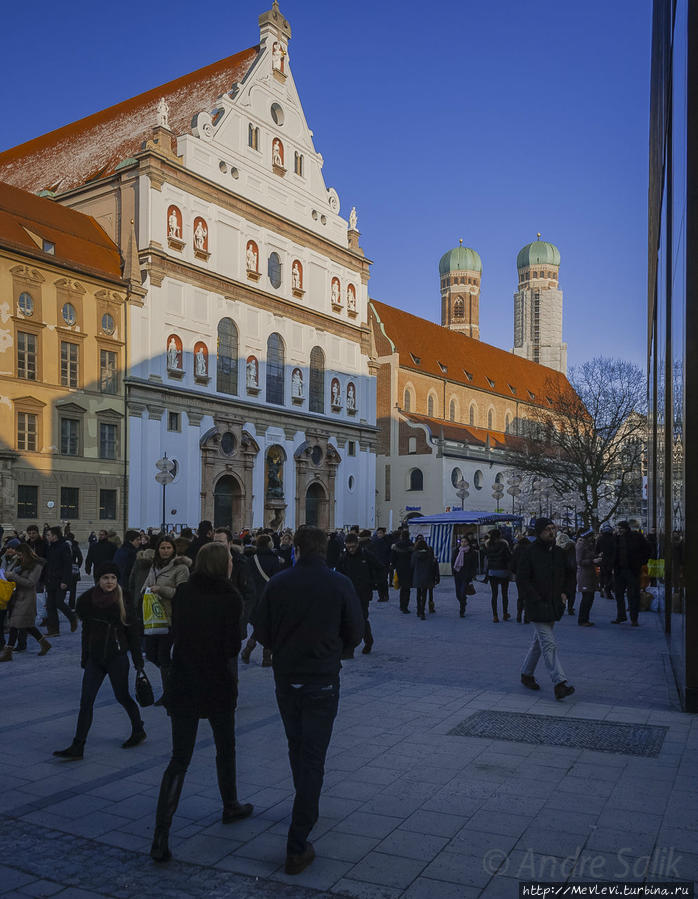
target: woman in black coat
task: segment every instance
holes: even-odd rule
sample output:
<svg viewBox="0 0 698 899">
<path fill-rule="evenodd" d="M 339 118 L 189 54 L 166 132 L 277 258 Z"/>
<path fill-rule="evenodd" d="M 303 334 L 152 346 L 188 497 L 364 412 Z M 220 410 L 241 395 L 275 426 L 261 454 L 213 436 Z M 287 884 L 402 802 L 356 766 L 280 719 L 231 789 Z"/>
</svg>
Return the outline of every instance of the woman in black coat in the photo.
<svg viewBox="0 0 698 899">
<path fill-rule="evenodd" d="M 256 539 L 256 550 L 248 558 L 248 564 L 251 572 L 255 590 L 256 598 L 255 606 L 250 610 L 249 617 L 251 619 L 257 604 L 261 598 L 267 583 L 273 575 L 282 570 L 284 566 L 278 555 L 274 550 L 272 537 L 268 534 L 261 534 Z M 240 656 L 244 663 L 249 663 L 251 655 L 257 644 L 254 632 L 248 640 Z M 270 667 L 272 663 L 271 650 L 263 647 L 263 654 L 262 667 Z"/>
<path fill-rule="evenodd" d="M 65 749 L 54 751 L 53 756 L 71 760 L 82 760 L 85 742 L 92 722 L 94 702 L 105 677 L 109 677 L 115 697 L 128 713 L 132 727 L 131 736 L 122 744 L 122 748 L 132 748 L 145 740 L 146 735 L 137 704 L 130 695 L 128 682 L 129 670 L 128 651 L 137 671 L 143 668 L 138 620 L 128 594 L 124 595 L 118 583 L 119 569 L 112 562 L 102 562 L 95 569 L 96 585 L 80 596 L 77 603 L 77 614 L 82 622 L 82 667 L 84 671 L 79 714 L 73 743 Z"/>
<path fill-rule="evenodd" d="M 460 608 L 460 617 L 464 617 L 467 603 L 468 589 L 475 576 L 477 568 L 477 548 L 472 546 L 467 537 L 462 537 L 459 545 L 453 552 L 451 564 L 455 585 L 456 595 Z"/>
<path fill-rule="evenodd" d="M 203 545 L 198 551 L 194 570 L 188 582 L 179 585 L 172 601 L 172 661 L 166 704 L 172 727 L 172 757 L 162 779 L 156 814 L 156 826 L 150 855 L 154 860 L 164 862 L 172 856 L 168 845 L 169 831 L 195 745 L 199 719 L 208 718 L 215 740 L 218 783 L 223 803 L 223 822 L 228 823 L 249 816 L 253 810 L 252 804 L 241 804 L 237 799 L 235 736 L 235 711 L 237 699 L 237 657 L 241 645 L 240 622 L 242 603 L 240 594 L 231 583 L 232 561 L 228 548 L 216 542 Z"/>
</svg>

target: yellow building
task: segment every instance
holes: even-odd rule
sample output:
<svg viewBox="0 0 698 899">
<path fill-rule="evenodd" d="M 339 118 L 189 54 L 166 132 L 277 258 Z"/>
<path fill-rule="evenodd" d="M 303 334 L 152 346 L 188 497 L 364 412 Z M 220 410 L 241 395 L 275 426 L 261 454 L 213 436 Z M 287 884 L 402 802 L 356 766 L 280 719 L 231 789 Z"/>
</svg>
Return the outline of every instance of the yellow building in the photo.
<svg viewBox="0 0 698 899">
<path fill-rule="evenodd" d="M 127 283 L 123 280 L 119 249 L 93 218 L 0 182 L 0 522 L 6 528 L 22 529 L 31 523 L 56 525 L 69 521 L 78 539 L 84 539 L 93 528 L 123 528 L 125 492 L 125 455 L 123 369 L 125 364 Z"/>
</svg>

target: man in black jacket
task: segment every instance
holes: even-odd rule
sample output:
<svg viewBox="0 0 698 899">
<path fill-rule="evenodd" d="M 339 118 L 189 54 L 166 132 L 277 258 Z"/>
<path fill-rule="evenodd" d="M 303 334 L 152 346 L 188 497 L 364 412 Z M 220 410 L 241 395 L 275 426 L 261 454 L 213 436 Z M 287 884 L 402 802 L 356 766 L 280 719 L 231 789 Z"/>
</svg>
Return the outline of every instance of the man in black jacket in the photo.
<svg viewBox="0 0 698 899">
<path fill-rule="evenodd" d="M 628 596 L 628 605 L 632 627 L 640 626 L 638 621 L 640 598 L 640 582 L 641 568 L 648 562 L 650 551 L 649 545 L 639 530 L 632 530 L 628 521 L 622 521 L 617 524 L 618 532 L 615 551 L 614 575 L 617 610 L 617 617 L 611 622 L 617 624 L 627 621 L 625 598 L 626 589 Z"/>
<path fill-rule="evenodd" d="M 397 542 L 391 546 L 389 578 L 392 583 L 393 574 L 397 573 L 399 588 L 399 603 L 401 612 L 408 615 L 409 609 L 410 592 L 412 585 L 412 554 L 414 546 L 409 537 L 409 531 L 406 527 L 399 533 Z"/>
<path fill-rule="evenodd" d="M 197 536 L 191 541 L 187 555 L 191 559 L 193 568 L 197 554 L 200 548 L 207 543 L 211 542 L 214 538 L 214 532 L 212 523 L 208 520 L 202 520 L 199 524 L 197 531 Z"/>
<path fill-rule="evenodd" d="M 118 581 L 122 589 L 127 589 L 131 572 L 135 562 L 140 545 L 140 532 L 134 529 L 126 530 L 123 544 L 117 549 L 113 557 L 113 563 L 120 571 Z"/>
<path fill-rule="evenodd" d="M 350 579 L 358 595 L 365 621 L 363 654 L 370 653 L 374 642 L 369 619 L 369 605 L 375 584 L 384 576 L 382 569 L 377 560 L 365 546 L 360 543 L 359 539 L 355 533 L 350 532 L 345 539 L 345 550 L 336 566 L 336 570 Z M 353 648 L 345 653 L 344 658 L 353 658 Z"/>
<path fill-rule="evenodd" d="M 369 547 L 370 551 L 382 567 L 382 573 L 380 578 L 377 583 L 378 601 L 385 602 L 389 600 L 388 572 L 390 567 L 391 549 L 391 539 L 387 536 L 385 528 L 379 527 L 370 542 Z"/>
<path fill-rule="evenodd" d="M 94 568 L 95 574 L 94 579 L 97 584 L 96 569 L 103 563 L 112 561 L 117 549 L 116 545 L 110 541 L 106 530 L 102 529 L 98 533 L 98 540 L 90 545 L 85 562 L 85 571 L 88 576 Z"/>
<path fill-rule="evenodd" d="M 298 874 L 313 861 L 315 854 L 308 837 L 318 818 L 318 809 L 324 774 L 324 763 L 339 702 L 339 676 L 342 653 L 360 642 L 364 632 L 364 621 L 358 597 L 348 578 L 328 568 L 326 562 L 327 540 L 325 532 L 316 527 L 302 526 L 294 535 L 296 564 L 274 576 L 269 582 L 253 616 L 255 634 L 259 642 L 272 651 L 277 701 L 288 739 L 289 756 L 296 793 L 287 840 L 286 874 Z"/>
<path fill-rule="evenodd" d="M 521 683 L 530 689 L 536 690 L 540 688 L 534 677 L 534 672 L 541 655 L 553 682 L 555 698 L 559 700 L 574 693 L 574 687 L 568 684 L 558 656 L 558 649 L 553 633 L 554 623 L 562 617 L 567 599 L 564 592 L 566 569 L 565 557 L 562 549 L 555 545 L 556 528 L 551 519 L 539 517 L 535 524 L 536 539 L 518 561 L 517 580 L 519 595 L 523 598 L 527 620 L 533 623 L 534 631 L 533 639 L 521 671 Z"/>
<path fill-rule="evenodd" d="M 72 554 L 71 549 L 63 537 L 60 527 L 54 526 L 47 531 L 48 551 L 48 558 L 44 573 L 44 578 L 46 586 L 47 630 L 46 637 L 59 637 L 59 626 L 58 609 L 69 619 L 72 633 L 76 630 L 79 623 L 76 613 L 69 608 L 65 601 L 67 591 L 72 578 Z"/>
</svg>

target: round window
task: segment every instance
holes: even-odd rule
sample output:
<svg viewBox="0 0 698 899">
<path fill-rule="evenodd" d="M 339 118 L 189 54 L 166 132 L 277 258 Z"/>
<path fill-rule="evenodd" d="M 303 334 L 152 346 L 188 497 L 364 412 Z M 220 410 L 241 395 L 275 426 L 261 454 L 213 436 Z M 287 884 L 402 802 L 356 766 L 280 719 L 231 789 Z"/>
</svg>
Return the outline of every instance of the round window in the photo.
<svg viewBox="0 0 698 899">
<path fill-rule="evenodd" d="M 311 459 L 314 465 L 318 465 L 322 461 L 323 455 L 323 451 L 319 445 L 315 445 L 311 452 Z"/>
<path fill-rule="evenodd" d="M 225 432 L 221 438 L 221 449 L 224 454 L 228 455 L 232 455 L 235 449 L 236 441 L 232 432 Z"/>
<path fill-rule="evenodd" d="M 451 482 L 454 487 L 458 487 L 459 483 L 463 478 L 460 468 L 456 467 L 453 470 L 451 474 Z"/>
<path fill-rule="evenodd" d="M 113 318 L 111 314 L 105 313 L 102 317 L 101 326 L 102 330 L 105 334 L 110 335 L 114 334 L 115 328 L 115 323 Z"/>
<path fill-rule="evenodd" d="M 65 303 L 62 308 L 62 316 L 64 321 L 66 325 L 71 326 L 75 325 L 77 318 L 75 307 L 70 303 Z"/>
<path fill-rule="evenodd" d="M 273 103 L 271 107 L 271 116 L 275 124 L 281 126 L 284 122 L 284 112 L 281 106 L 277 103 Z"/>
<path fill-rule="evenodd" d="M 26 292 L 22 292 L 18 299 L 18 307 L 20 312 L 24 315 L 28 317 L 32 315 L 34 310 L 34 302 L 32 296 Z"/>
</svg>

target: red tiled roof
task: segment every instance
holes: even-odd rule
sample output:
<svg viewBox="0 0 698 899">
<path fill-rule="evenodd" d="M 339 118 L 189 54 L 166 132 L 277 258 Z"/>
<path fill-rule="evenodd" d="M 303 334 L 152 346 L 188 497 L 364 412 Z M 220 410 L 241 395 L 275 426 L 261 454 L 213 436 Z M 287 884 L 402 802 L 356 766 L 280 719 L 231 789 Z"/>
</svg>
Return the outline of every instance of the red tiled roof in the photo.
<svg viewBox="0 0 698 899">
<path fill-rule="evenodd" d="M 406 312 L 372 299 L 370 303 L 387 336 L 395 346 L 400 366 L 507 398 L 512 401 L 549 407 L 548 394 L 553 398 L 571 388 L 564 374 Z"/>
<path fill-rule="evenodd" d="M 495 431 L 464 424 L 438 419 L 414 413 L 401 411 L 402 415 L 411 422 L 428 426 L 433 436 L 468 444 L 472 446 L 489 446 L 494 449 L 520 449 L 523 443 L 523 438 Z"/>
<path fill-rule="evenodd" d="M 118 163 L 137 154 L 157 123 L 157 105 L 163 97 L 169 105 L 169 127 L 176 134 L 188 133 L 195 113 L 212 110 L 217 99 L 245 77 L 257 56 L 259 47 L 255 46 L 79 120 L 0 153 L 0 179 L 33 192 L 46 189 L 63 192 L 114 170 Z"/>
<path fill-rule="evenodd" d="M 113 279 L 121 279 L 121 260 L 119 249 L 94 218 L 47 199 L 41 198 L 16 187 L 0 182 L 0 245 L 11 249 L 30 250 L 35 257 L 41 255 L 43 250 L 26 230 L 55 245 L 53 254 L 44 253 L 47 261 L 54 261 L 58 264 L 72 263 Z"/>
</svg>

